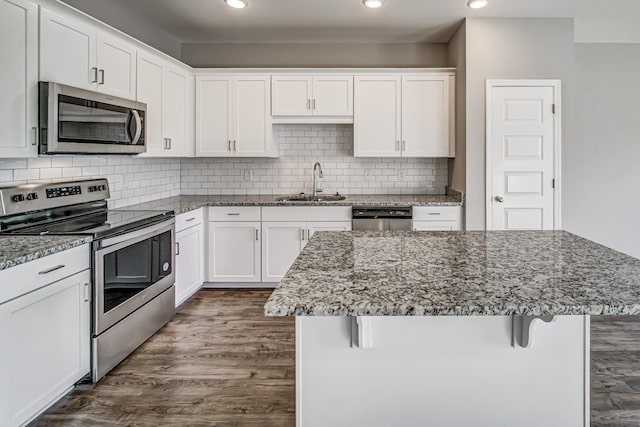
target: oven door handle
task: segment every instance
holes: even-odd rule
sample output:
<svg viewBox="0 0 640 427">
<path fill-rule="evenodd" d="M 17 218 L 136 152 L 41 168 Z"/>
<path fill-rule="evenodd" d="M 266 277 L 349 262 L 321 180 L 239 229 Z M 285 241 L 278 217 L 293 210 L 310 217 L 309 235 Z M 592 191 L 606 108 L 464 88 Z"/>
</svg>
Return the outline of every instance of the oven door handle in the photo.
<svg viewBox="0 0 640 427">
<path fill-rule="evenodd" d="M 136 240 L 143 240 L 154 235 L 161 234 L 159 233 L 173 229 L 175 222 L 175 217 L 168 220 L 151 226 L 142 228 L 132 232 L 110 238 L 103 239 L 98 242 L 100 249 L 99 253 L 110 247 L 124 242 L 128 242 Z"/>
</svg>

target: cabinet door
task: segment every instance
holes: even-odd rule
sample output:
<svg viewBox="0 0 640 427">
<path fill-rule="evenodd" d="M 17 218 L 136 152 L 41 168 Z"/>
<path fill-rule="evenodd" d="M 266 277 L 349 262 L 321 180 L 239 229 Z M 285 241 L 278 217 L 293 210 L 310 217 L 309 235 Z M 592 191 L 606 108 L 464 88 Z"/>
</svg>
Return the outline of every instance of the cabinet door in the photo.
<svg viewBox="0 0 640 427">
<path fill-rule="evenodd" d="M 175 283 L 176 307 L 181 304 L 198 290 L 201 286 L 203 282 L 203 245 L 204 239 L 202 225 L 187 229 L 176 234 L 176 279 Z"/>
<path fill-rule="evenodd" d="M 270 76 L 243 76 L 235 78 L 234 102 L 235 120 L 236 124 L 234 135 L 234 154 L 248 157 L 267 156 L 271 154 L 272 129 L 271 116 L 269 109 L 269 105 L 271 97 Z"/>
<path fill-rule="evenodd" d="M 98 79 L 98 70 L 96 64 L 96 32 L 93 27 L 79 20 L 57 14 L 42 8 L 40 14 L 40 80 L 60 83 L 91 90 L 95 90 Z"/>
<path fill-rule="evenodd" d="M 45 408 L 90 371 L 90 274 L 87 270 L 0 305 L 0 354 L 0 405 L 0 425 L 7 426 L 21 425 Z"/>
<path fill-rule="evenodd" d="M 196 156 L 219 156 L 224 157 L 232 155 L 233 125 L 234 121 L 233 112 L 233 76 L 198 76 L 196 80 Z"/>
<path fill-rule="evenodd" d="M 131 99 L 135 99 L 136 95 L 136 48 L 132 45 L 121 39 L 105 33 L 98 33 L 97 42 L 98 91 L 120 97 Z"/>
<path fill-rule="evenodd" d="M 313 99 L 312 106 L 314 116 L 353 116 L 353 76 L 314 76 L 313 83 Z"/>
<path fill-rule="evenodd" d="M 147 107 L 145 124 L 146 128 L 146 137 L 147 151 L 145 155 L 151 155 L 156 156 L 165 154 L 166 146 L 164 143 L 162 131 L 162 115 L 163 105 L 162 101 L 163 81 L 164 77 L 163 72 L 163 66 L 160 59 L 150 56 L 145 55 L 139 52 L 137 60 L 137 101 L 146 103 Z"/>
<path fill-rule="evenodd" d="M 271 112 L 273 116 L 309 116 L 313 114 L 312 105 L 313 77 L 309 75 L 301 75 L 297 76 L 272 76 L 272 85 L 273 97 L 271 101 Z"/>
<path fill-rule="evenodd" d="M 318 231 L 352 231 L 352 223 L 347 221 L 343 222 L 307 222 L 307 229 L 308 237 L 309 241 L 314 234 L 314 233 Z M 308 241 L 308 240 L 304 243 L 305 247 Z"/>
<path fill-rule="evenodd" d="M 401 116 L 400 112 L 401 102 L 401 78 L 397 76 L 355 76 L 354 100 L 354 157 L 400 157 Z"/>
<path fill-rule="evenodd" d="M 163 138 L 166 138 L 168 145 L 167 156 L 182 156 L 186 154 L 187 148 L 187 122 L 189 77 L 184 71 L 168 66 L 165 67 L 162 97 L 163 113 L 162 111 Z"/>
<path fill-rule="evenodd" d="M 449 76 L 404 76 L 402 80 L 402 155 L 406 157 L 449 157 Z"/>
<path fill-rule="evenodd" d="M 213 282 L 260 282 L 260 222 L 209 222 L 209 263 L 209 274 L 208 281 Z"/>
<path fill-rule="evenodd" d="M 0 0 L 0 56 L 2 63 L 0 70 L 0 92 L 2 96 L 0 100 L 0 158 L 15 157 L 36 157 L 38 152 L 37 141 L 38 74 L 37 67 L 38 41 L 37 5 L 24 0 Z"/>
<path fill-rule="evenodd" d="M 291 266 L 299 254 L 307 239 L 306 226 L 306 222 L 262 222 L 262 251 L 263 255 L 262 266 L 262 282 L 279 282 Z"/>
</svg>

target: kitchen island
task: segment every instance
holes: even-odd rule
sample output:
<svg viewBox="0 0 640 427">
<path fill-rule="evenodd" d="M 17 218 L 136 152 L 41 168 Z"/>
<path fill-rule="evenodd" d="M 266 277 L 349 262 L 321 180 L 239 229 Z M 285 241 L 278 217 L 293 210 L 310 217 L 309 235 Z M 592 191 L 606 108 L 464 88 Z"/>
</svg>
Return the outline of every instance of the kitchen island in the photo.
<svg viewBox="0 0 640 427">
<path fill-rule="evenodd" d="M 640 261 L 566 232 L 495 232 L 325 232 L 315 235 L 265 305 L 266 316 L 296 316 L 297 420 L 300 426 L 341 425 L 452 425 L 589 426 L 589 315 L 640 314 Z"/>
</svg>

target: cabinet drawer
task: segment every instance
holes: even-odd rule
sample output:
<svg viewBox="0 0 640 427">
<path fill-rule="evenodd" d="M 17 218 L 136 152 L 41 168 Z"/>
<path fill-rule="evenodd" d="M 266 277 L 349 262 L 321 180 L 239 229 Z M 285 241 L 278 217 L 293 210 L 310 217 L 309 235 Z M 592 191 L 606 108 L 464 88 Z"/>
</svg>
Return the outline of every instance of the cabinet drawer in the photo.
<svg viewBox="0 0 640 427">
<path fill-rule="evenodd" d="M 460 231 L 459 223 L 456 221 L 415 221 L 414 219 L 412 227 L 413 231 Z"/>
<path fill-rule="evenodd" d="M 0 304 L 82 271 L 90 268 L 90 246 L 86 244 L 81 246 L 47 256 L 4 270 L 0 272 Z"/>
<path fill-rule="evenodd" d="M 209 211 L 209 220 L 212 221 L 261 221 L 261 207 L 239 207 L 229 206 L 227 207 L 211 207 Z"/>
<path fill-rule="evenodd" d="M 198 225 L 202 224 L 203 220 L 202 209 L 199 209 L 191 211 L 176 216 L 176 232 L 179 232 L 188 228 Z"/>
<path fill-rule="evenodd" d="M 351 221 L 351 212 L 352 208 L 349 206 L 307 206 L 303 207 L 297 206 L 287 206 L 283 207 L 266 207 L 262 209 L 263 221 L 270 221 L 274 222 L 285 221 Z"/>
<path fill-rule="evenodd" d="M 460 208 L 455 206 L 436 206 L 432 207 L 413 207 L 413 221 L 458 221 L 460 217 Z"/>
</svg>

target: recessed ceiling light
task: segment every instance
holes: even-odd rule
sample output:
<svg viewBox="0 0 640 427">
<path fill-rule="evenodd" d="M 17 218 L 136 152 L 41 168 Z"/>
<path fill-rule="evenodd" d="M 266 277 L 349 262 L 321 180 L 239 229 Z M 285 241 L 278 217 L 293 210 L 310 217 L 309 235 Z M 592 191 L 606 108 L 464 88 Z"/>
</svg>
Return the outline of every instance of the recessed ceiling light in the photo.
<svg viewBox="0 0 640 427">
<path fill-rule="evenodd" d="M 248 1 L 246 0 L 224 0 L 225 3 L 229 6 L 233 8 L 240 9 L 244 8 L 248 6 Z"/>
<path fill-rule="evenodd" d="M 384 4 L 384 0 L 362 0 L 363 4 L 368 8 L 378 8 L 382 6 Z"/>
<path fill-rule="evenodd" d="M 484 7 L 487 6 L 488 2 L 487 0 L 468 0 L 467 2 L 467 6 L 473 9 L 479 9 Z"/>
</svg>

